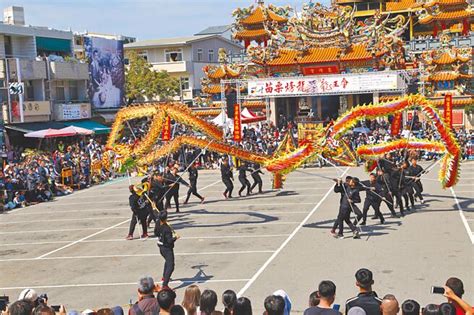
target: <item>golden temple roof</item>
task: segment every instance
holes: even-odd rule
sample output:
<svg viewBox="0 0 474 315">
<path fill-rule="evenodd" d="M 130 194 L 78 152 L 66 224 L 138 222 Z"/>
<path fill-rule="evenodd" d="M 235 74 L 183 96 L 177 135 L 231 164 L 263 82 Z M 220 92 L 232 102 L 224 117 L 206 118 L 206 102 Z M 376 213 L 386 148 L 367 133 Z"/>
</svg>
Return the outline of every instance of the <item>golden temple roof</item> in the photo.
<svg viewBox="0 0 474 315">
<path fill-rule="evenodd" d="M 454 96 L 452 100 L 453 105 L 456 106 L 461 106 L 470 105 L 474 104 L 474 97 L 458 97 Z M 444 98 L 439 98 L 441 99 L 432 99 L 431 102 L 436 106 L 443 106 L 444 104 Z"/>
<path fill-rule="evenodd" d="M 458 72 L 452 71 L 441 71 L 429 75 L 426 79 L 428 81 L 451 81 L 459 79 L 467 79 L 473 77 L 470 75 L 466 74 L 462 74 Z"/>
<path fill-rule="evenodd" d="M 299 51 L 291 49 L 280 49 L 277 57 L 267 62 L 267 65 L 272 66 L 288 66 L 298 64 L 309 64 L 324 63 L 340 61 L 345 61 L 368 60 L 373 58 L 372 53 L 366 49 L 366 46 L 362 44 L 357 44 L 348 49 L 344 55 L 343 53 L 343 49 L 336 47 L 326 47 L 310 48 L 307 53 L 302 55 Z"/>
<path fill-rule="evenodd" d="M 235 78 L 240 76 L 240 72 L 236 70 L 233 69 L 227 65 L 221 65 L 217 67 L 207 66 L 203 67 L 203 70 L 209 79 L 218 79 L 231 78 Z"/>
<path fill-rule="evenodd" d="M 467 9 L 461 9 L 463 10 L 450 11 L 440 12 L 439 14 L 435 15 L 427 15 L 419 18 L 419 22 L 422 24 L 426 24 L 430 23 L 434 21 L 443 20 L 441 21 L 453 20 L 457 20 L 467 18 L 474 17 L 474 12 L 471 11 Z"/>
<path fill-rule="evenodd" d="M 386 3 L 386 11 L 401 11 L 411 9 L 416 4 L 416 0 L 401 0 L 397 1 L 390 1 Z"/>
<path fill-rule="evenodd" d="M 216 85 L 212 85 L 204 86 L 202 88 L 202 92 L 206 93 L 207 94 L 217 94 L 221 93 L 221 88 L 220 84 Z"/>
<path fill-rule="evenodd" d="M 470 57 L 468 56 L 464 57 L 456 54 L 457 55 L 454 55 L 449 52 L 445 52 L 440 55 L 433 58 L 433 63 L 438 64 L 449 64 L 453 63 L 457 61 L 466 62 L 470 60 Z"/>
<path fill-rule="evenodd" d="M 261 5 L 259 5 L 252 13 L 241 21 L 242 24 L 252 25 L 255 24 L 260 24 L 268 20 L 271 20 L 276 22 L 281 23 L 287 22 L 287 19 L 276 14 L 274 12 L 267 8 L 265 8 Z"/>
<path fill-rule="evenodd" d="M 234 38 L 237 39 L 242 40 L 256 38 L 265 37 L 269 37 L 269 36 L 268 32 L 264 29 L 246 30 L 245 28 L 244 30 L 236 32 L 234 35 Z"/>
</svg>

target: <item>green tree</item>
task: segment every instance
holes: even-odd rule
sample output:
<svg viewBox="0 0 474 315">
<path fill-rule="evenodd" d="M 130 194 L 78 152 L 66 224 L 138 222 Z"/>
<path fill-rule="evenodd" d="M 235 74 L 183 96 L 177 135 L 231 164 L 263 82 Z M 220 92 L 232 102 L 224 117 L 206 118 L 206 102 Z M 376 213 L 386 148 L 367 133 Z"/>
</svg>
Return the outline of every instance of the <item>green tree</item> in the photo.
<svg viewBox="0 0 474 315">
<path fill-rule="evenodd" d="M 142 57 L 133 52 L 128 55 L 129 64 L 126 70 L 126 94 L 129 104 L 136 100 L 146 97 L 148 100 L 158 96 L 162 101 L 171 99 L 178 94 L 180 89 L 179 84 L 179 80 L 170 76 L 167 71 L 154 71 L 149 63 Z"/>
</svg>

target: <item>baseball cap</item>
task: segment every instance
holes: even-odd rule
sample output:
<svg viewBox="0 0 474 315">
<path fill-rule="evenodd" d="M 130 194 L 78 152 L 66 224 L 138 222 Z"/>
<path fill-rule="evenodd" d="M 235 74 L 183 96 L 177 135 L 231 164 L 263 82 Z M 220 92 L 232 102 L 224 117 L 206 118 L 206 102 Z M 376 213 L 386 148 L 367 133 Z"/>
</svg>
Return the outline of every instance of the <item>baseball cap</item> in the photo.
<svg viewBox="0 0 474 315">
<path fill-rule="evenodd" d="M 359 284 L 367 286 L 372 284 L 373 280 L 373 275 L 371 271 L 365 268 L 361 268 L 356 272 L 355 277 L 357 281 Z"/>
<path fill-rule="evenodd" d="M 34 302 L 37 300 L 38 296 L 35 290 L 31 289 L 24 289 L 20 294 L 18 298 L 18 300 L 27 300 L 33 302 Z"/>
</svg>

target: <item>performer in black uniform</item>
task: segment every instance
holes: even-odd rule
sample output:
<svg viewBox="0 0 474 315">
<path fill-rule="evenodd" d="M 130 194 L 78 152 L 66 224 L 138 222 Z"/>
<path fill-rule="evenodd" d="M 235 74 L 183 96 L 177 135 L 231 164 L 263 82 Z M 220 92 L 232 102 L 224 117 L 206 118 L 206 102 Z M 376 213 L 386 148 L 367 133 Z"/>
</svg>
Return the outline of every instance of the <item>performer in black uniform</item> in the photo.
<svg viewBox="0 0 474 315">
<path fill-rule="evenodd" d="M 226 199 L 228 198 L 232 198 L 232 192 L 234 187 L 232 182 L 233 180 L 233 176 L 232 171 L 229 165 L 227 158 L 222 162 L 221 167 L 221 176 L 222 180 L 226 187 L 226 189 L 224 193 L 223 194 Z"/>
<path fill-rule="evenodd" d="M 260 164 L 256 163 L 253 164 L 253 169 L 251 175 L 254 182 L 251 187 L 250 189 L 250 193 L 252 193 L 253 189 L 258 185 L 258 192 L 260 193 L 264 192 L 262 190 L 263 182 L 261 177 L 260 174 L 264 174 L 261 170 Z"/>
<path fill-rule="evenodd" d="M 339 212 L 337 219 L 337 224 L 339 227 L 339 232 L 335 237 L 340 239 L 344 238 L 343 231 L 343 226 L 345 221 L 353 233 L 353 238 L 360 238 L 359 233 L 357 229 L 350 220 L 350 214 L 353 204 L 361 202 L 359 191 L 356 187 L 356 182 L 352 177 L 349 181 L 349 184 L 344 183 L 339 179 L 334 188 L 334 192 L 341 193 L 341 198 Z"/>
<path fill-rule="evenodd" d="M 197 171 L 196 163 L 194 163 L 188 168 L 189 176 L 189 182 L 190 180 L 189 188 L 187 194 L 186 200 L 185 200 L 184 204 L 187 204 L 191 195 L 192 194 L 200 199 L 201 199 L 201 203 L 204 203 L 205 198 L 198 194 L 197 189 L 198 169 Z"/>
<path fill-rule="evenodd" d="M 168 187 L 164 181 L 163 177 L 160 173 L 156 172 L 155 172 L 152 177 L 151 184 L 151 197 L 152 199 L 159 211 L 163 211 L 164 209 L 164 204 L 163 200 L 165 196 L 165 194 L 168 189 Z"/>
<path fill-rule="evenodd" d="M 409 165 L 408 161 L 403 161 L 401 165 L 401 174 L 402 178 L 400 182 L 401 186 L 401 193 L 405 201 L 406 209 L 409 210 L 415 210 L 414 201 L 414 195 L 413 182 L 411 178 L 410 179 L 411 174 L 409 169 Z M 409 201 L 410 201 L 411 207 L 410 209 Z"/>
<path fill-rule="evenodd" d="M 174 270 L 175 265 L 174 256 L 174 243 L 179 237 L 174 231 L 171 226 L 167 222 L 167 210 L 160 212 L 159 218 L 160 220 L 160 224 L 156 224 L 154 232 L 158 240 L 157 244 L 160 250 L 160 253 L 165 260 L 164 268 L 163 273 L 163 280 L 162 289 L 167 289 L 172 274 Z"/>
<path fill-rule="evenodd" d="M 142 231 L 143 233 L 141 237 L 144 238 L 148 237 L 147 230 L 147 216 L 149 213 L 149 209 L 151 206 L 149 202 L 144 195 L 140 196 L 136 193 L 134 185 L 130 185 L 129 188 L 131 194 L 129 197 L 129 202 L 133 215 L 130 224 L 129 232 L 126 238 L 128 240 L 132 240 L 135 228 L 138 220 L 142 226 Z"/>
<path fill-rule="evenodd" d="M 389 209 L 391 213 L 391 217 L 394 218 L 398 218 L 398 216 L 395 211 L 393 202 L 394 202 L 391 191 L 390 180 L 389 175 L 385 174 L 383 170 L 379 168 L 377 172 L 377 181 L 380 185 L 382 189 L 382 193 L 380 194 L 383 198 L 384 199 L 382 201 L 386 204 Z"/>
<path fill-rule="evenodd" d="M 165 180 L 170 187 L 168 189 L 166 196 L 165 210 L 169 209 L 171 205 L 171 198 L 173 198 L 175 204 L 176 210 L 176 212 L 180 212 L 179 209 L 179 191 L 180 183 L 186 186 L 190 185 L 182 179 L 177 173 L 178 173 L 178 169 L 175 167 L 173 167 L 170 173 L 165 178 Z"/>
<path fill-rule="evenodd" d="M 242 185 L 242 186 L 239 191 L 239 196 L 242 196 L 242 192 L 246 189 L 247 189 L 247 197 L 250 193 L 251 187 L 251 185 L 248 179 L 247 180 L 246 172 L 249 171 L 247 164 L 243 162 L 241 162 L 239 168 L 238 167 L 239 175 L 239 180 Z"/>
<path fill-rule="evenodd" d="M 367 214 L 370 206 L 375 210 L 375 214 L 380 220 L 382 225 L 385 221 L 380 211 L 380 205 L 382 201 L 381 196 L 382 192 L 382 186 L 377 180 L 375 174 L 370 174 L 368 181 L 361 182 L 363 188 L 366 192 L 366 197 L 364 201 L 363 212 L 363 220 L 361 225 L 366 225 Z"/>
<path fill-rule="evenodd" d="M 415 198 L 418 198 L 423 205 L 424 201 L 423 197 L 421 193 L 423 192 L 423 186 L 420 179 L 421 175 L 425 173 L 424 169 L 419 165 L 417 163 L 417 159 L 412 157 L 411 162 L 412 164 L 410 165 L 409 170 L 410 175 L 413 182 L 413 187 L 415 191 Z"/>
</svg>

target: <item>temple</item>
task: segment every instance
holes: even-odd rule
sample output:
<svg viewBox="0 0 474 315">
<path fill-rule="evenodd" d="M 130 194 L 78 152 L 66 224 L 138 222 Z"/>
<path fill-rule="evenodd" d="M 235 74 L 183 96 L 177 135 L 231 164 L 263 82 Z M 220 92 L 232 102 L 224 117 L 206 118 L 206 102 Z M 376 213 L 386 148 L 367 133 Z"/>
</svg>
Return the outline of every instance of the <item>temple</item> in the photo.
<svg viewBox="0 0 474 315">
<path fill-rule="evenodd" d="M 474 97 L 468 91 L 472 91 L 473 71 L 472 48 L 458 48 L 450 45 L 450 38 L 448 34 L 441 36 L 441 48 L 424 52 L 420 57 L 421 82 L 420 89 L 420 93 L 424 94 L 432 99 L 439 106 L 443 106 L 444 96 L 448 94 L 453 95 L 453 105 L 458 107 L 467 105 L 474 104 Z"/>
<path fill-rule="evenodd" d="M 279 7 L 259 1 L 254 5 L 234 10 L 233 38 L 245 47 L 246 54 L 239 62 L 233 63 L 222 60 L 221 64 L 206 67 L 202 91 L 209 107 L 220 107 L 222 97 L 232 92 L 236 85 L 221 85 L 222 80 L 240 82 L 237 102 L 266 114 L 271 121 L 281 125 L 290 120 L 313 122 L 329 121 L 357 104 L 382 102 L 411 93 L 421 92 L 441 106 L 446 94 L 453 95 L 453 104 L 459 109 L 473 105 L 472 90 L 472 55 L 474 43 L 473 5 L 467 0 L 416 0 L 380 1 L 334 0 L 329 8 L 313 1 L 303 4 L 301 9 L 295 12 L 291 7 Z"/>
</svg>

